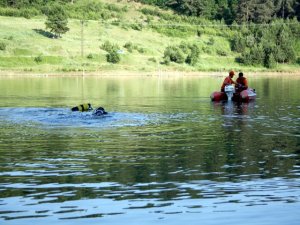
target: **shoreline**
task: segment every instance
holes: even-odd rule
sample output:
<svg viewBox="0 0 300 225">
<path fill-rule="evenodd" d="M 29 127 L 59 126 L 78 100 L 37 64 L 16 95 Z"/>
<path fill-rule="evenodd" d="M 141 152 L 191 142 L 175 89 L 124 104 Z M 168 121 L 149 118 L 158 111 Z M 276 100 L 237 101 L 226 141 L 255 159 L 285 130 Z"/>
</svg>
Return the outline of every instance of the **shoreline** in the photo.
<svg viewBox="0 0 300 225">
<path fill-rule="evenodd" d="M 71 72 L 39 72 L 17 71 L 12 71 L 0 70 L 0 78 L 11 77 L 223 77 L 227 76 L 229 70 L 227 71 L 199 71 L 195 72 L 179 71 L 128 71 L 124 70 L 108 71 L 97 71 L 87 72 L 83 71 Z M 300 70 L 298 71 L 249 71 L 243 72 L 248 76 L 252 77 L 263 76 L 287 76 L 300 77 Z M 237 76 L 238 71 L 236 71 Z"/>
</svg>

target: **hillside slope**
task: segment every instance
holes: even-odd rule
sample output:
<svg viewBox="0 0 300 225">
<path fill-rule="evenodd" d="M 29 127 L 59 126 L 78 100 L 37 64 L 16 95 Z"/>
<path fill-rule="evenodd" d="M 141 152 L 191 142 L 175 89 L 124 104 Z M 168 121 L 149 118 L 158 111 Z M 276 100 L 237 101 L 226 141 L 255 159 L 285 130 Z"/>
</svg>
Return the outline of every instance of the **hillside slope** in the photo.
<svg viewBox="0 0 300 225">
<path fill-rule="evenodd" d="M 51 38 L 45 27 L 45 17 L 39 16 L 29 19 L 17 17 L 0 17 L 0 41 L 4 46 L 0 52 L 0 70 L 5 71 L 34 72 L 42 73 L 47 72 L 55 73 L 83 71 L 87 72 L 118 71 L 152 72 L 159 71 L 221 71 L 230 69 L 243 70 L 267 70 L 261 66 L 245 66 L 235 61 L 240 54 L 231 50 L 231 37 L 237 33 L 221 23 L 214 23 L 204 20 L 196 24 L 175 15 L 171 12 L 136 3 L 127 3 L 127 1 L 106 1 L 108 5 L 113 3 L 118 7 L 126 10 L 120 11 L 118 17 L 105 20 L 85 20 L 83 24 L 80 19 L 69 19 L 68 26 L 70 30 L 59 39 Z M 194 44 L 199 48 L 200 54 L 196 64 L 192 66 L 186 63 L 173 63 L 165 64 L 163 59 L 165 50 L 169 46 L 177 46 L 182 43 Z M 118 51 L 121 61 L 116 64 L 108 63 L 106 59 L 107 52 L 100 47 L 107 42 L 118 46 Z M 299 70 L 299 64 L 284 64 L 276 66 L 275 70 Z"/>
</svg>

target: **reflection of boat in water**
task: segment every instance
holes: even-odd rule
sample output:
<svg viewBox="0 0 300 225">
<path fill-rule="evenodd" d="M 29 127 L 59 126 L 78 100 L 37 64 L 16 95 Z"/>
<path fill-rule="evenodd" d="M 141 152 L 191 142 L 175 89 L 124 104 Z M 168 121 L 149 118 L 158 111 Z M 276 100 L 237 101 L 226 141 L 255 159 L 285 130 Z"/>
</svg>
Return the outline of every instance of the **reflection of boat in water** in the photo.
<svg viewBox="0 0 300 225">
<path fill-rule="evenodd" d="M 247 115 L 250 109 L 250 111 L 255 108 L 255 101 L 243 102 L 225 101 L 215 101 L 214 100 L 213 105 L 215 109 L 220 109 L 223 115 L 230 116 Z"/>
<path fill-rule="evenodd" d="M 226 86 L 225 87 L 225 92 L 221 92 L 217 91 L 213 92 L 210 97 L 212 101 L 229 101 L 244 102 L 248 102 L 256 99 L 256 94 L 255 89 L 249 88 L 240 92 L 235 92 L 234 86 L 230 85 Z"/>
</svg>

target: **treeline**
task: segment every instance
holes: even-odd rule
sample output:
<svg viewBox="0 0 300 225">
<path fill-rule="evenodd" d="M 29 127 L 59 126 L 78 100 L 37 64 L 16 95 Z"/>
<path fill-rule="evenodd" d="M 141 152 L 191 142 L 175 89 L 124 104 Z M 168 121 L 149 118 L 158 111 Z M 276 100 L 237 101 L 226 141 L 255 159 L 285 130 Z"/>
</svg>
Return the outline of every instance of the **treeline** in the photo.
<svg viewBox="0 0 300 225">
<path fill-rule="evenodd" d="M 146 4 L 155 5 L 166 8 L 170 8 L 182 15 L 202 17 L 215 20 L 224 20 L 228 24 L 232 24 L 234 21 L 240 24 L 245 22 L 264 23 L 268 23 L 274 19 L 279 18 L 284 19 L 297 17 L 300 21 L 300 0 L 134 0 Z"/>
<path fill-rule="evenodd" d="M 127 8 L 118 6 L 116 4 L 102 3 L 101 1 L 93 0 L 86 1 L 82 0 L 19 0 L 0 0 L 0 15 L 5 16 L 9 16 L 31 18 L 38 15 L 47 15 L 49 9 L 55 5 L 59 5 L 64 8 L 66 13 L 69 18 L 80 19 L 85 19 L 96 20 L 101 19 L 105 20 L 113 18 L 117 18 L 120 19 L 122 13 L 127 11 Z"/>
<path fill-rule="evenodd" d="M 268 68 L 275 68 L 277 64 L 291 63 L 295 63 L 297 59 L 297 54 L 296 50 L 297 44 L 297 40 L 300 36 L 300 27 L 298 23 L 292 20 L 288 20 L 286 24 L 282 19 L 278 19 L 271 22 L 268 26 L 264 26 L 253 24 L 246 24 L 239 26 L 236 34 L 232 40 L 232 51 L 241 53 L 241 57 L 237 58 L 237 61 L 246 65 L 255 65 L 253 66 L 261 65 Z"/>
</svg>

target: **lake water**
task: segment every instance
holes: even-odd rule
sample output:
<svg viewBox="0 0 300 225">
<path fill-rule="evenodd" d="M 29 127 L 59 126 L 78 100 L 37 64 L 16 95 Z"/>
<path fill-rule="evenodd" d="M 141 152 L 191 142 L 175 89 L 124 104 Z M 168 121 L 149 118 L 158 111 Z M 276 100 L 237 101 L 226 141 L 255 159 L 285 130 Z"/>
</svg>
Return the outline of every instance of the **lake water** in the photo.
<svg viewBox="0 0 300 225">
<path fill-rule="evenodd" d="M 232 103 L 212 103 L 209 97 L 212 91 L 219 90 L 223 77 L 177 77 L 85 78 L 80 77 L 70 78 L 0 78 L 0 223 L 10 225 L 49 224 L 132 224 L 165 224 L 169 225 L 196 224 L 239 224 L 299 225 L 300 217 L 300 77 L 249 77 L 249 84 L 259 93 L 255 102 L 239 105 Z M 70 112 L 70 108 L 89 101 L 94 107 L 102 106 L 110 113 L 103 117 L 96 117 L 89 113 Z"/>
</svg>

